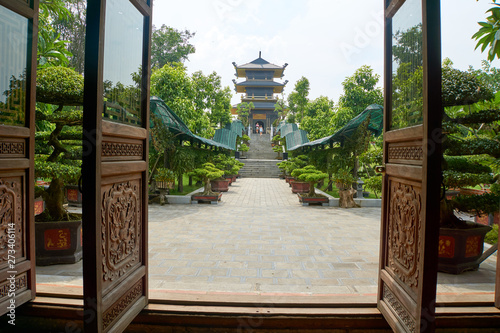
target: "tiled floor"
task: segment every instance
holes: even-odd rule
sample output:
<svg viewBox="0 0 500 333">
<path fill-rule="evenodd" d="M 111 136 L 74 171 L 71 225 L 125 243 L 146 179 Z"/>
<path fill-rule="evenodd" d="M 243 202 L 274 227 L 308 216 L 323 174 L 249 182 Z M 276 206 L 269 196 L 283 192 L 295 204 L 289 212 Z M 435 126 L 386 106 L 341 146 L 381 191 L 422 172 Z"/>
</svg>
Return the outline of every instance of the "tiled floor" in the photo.
<svg viewBox="0 0 500 333">
<path fill-rule="evenodd" d="M 196 292 L 217 292 L 263 294 L 277 293 L 309 295 L 342 294 L 370 296 L 374 301 L 377 290 L 380 208 L 364 208 L 346 209 L 316 206 L 303 207 L 284 180 L 264 178 L 260 179 L 238 179 L 222 197 L 222 201 L 217 205 L 200 204 L 196 205 L 149 205 L 149 276 L 150 288 L 154 290 Z M 494 290 L 496 259 L 494 254 L 480 266 L 479 271 L 464 273 L 460 275 L 439 274 L 438 294 L 492 294 Z M 59 285 L 82 286 L 81 263 L 70 265 L 37 267 L 37 282 L 41 285 Z"/>
</svg>

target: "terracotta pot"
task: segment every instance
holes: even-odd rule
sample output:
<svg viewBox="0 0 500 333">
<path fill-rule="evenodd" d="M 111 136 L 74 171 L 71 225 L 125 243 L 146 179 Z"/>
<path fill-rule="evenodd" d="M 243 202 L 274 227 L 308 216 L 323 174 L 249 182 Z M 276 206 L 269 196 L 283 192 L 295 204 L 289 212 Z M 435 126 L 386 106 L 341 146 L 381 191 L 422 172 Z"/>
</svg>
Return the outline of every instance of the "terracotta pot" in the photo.
<svg viewBox="0 0 500 333">
<path fill-rule="evenodd" d="M 290 183 L 292 188 L 292 193 L 308 193 L 310 190 L 310 184 L 307 182 L 295 181 L 293 181 Z"/>
<path fill-rule="evenodd" d="M 199 193 L 192 195 L 191 198 L 192 201 L 205 202 L 216 202 L 221 200 L 222 193 L 217 193 L 214 195 L 202 195 L 200 191 Z"/>
<path fill-rule="evenodd" d="M 304 197 L 300 194 L 298 194 L 299 200 L 301 203 L 306 204 L 329 204 L 329 199 L 326 197 Z"/>
<path fill-rule="evenodd" d="M 481 256 L 483 252 L 484 238 L 487 232 L 491 230 L 491 227 L 473 223 L 471 223 L 472 228 L 464 229 L 440 228 L 439 243 L 439 254 L 438 271 L 454 274 L 459 274 L 465 271 L 476 270 L 480 267 L 477 261 Z"/>
<path fill-rule="evenodd" d="M 36 265 L 70 264 L 75 263 L 82 259 L 82 220 L 78 221 L 41 222 L 35 222 L 36 256 Z"/>
<path fill-rule="evenodd" d="M 219 179 L 215 180 L 212 180 L 211 183 L 211 187 L 213 191 L 218 192 L 227 192 L 229 186 L 230 180 L 226 179 Z"/>
</svg>

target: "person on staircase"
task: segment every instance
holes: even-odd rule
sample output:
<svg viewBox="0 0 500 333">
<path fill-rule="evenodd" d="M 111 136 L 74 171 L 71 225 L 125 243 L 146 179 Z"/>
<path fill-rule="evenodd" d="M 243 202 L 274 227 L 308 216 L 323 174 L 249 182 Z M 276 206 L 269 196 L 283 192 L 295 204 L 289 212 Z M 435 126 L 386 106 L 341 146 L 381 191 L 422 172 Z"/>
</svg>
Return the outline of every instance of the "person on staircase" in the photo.
<svg viewBox="0 0 500 333">
<path fill-rule="evenodd" d="M 262 137 L 263 131 L 263 126 L 259 126 L 260 137 L 261 135 Z"/>
</svg>

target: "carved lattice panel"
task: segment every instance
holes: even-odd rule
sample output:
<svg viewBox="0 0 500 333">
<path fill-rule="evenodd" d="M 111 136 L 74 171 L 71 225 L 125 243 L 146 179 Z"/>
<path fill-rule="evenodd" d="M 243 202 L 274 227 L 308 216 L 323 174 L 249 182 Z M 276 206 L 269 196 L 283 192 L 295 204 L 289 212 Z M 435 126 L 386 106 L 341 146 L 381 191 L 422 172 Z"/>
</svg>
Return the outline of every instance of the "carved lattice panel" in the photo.
<svg viewBox="0 0 500 333">
<path fill-rule="evenodd" d="M 105 289 L 119 281 L 135 268 L 141 264 L 140 260 L 141 256 L 142 223 L 141 218 L 141 184 L 140 180 L 130 180 L 132 181 L 103 186 L 102 193 L 101 225 L 102 249 L 103 286 Z"/>
<path fill-rule="evenodd" d="M 15 256 L 14 262 L 19 262 L 19 258 L 24 257 L 24 249 L 23 238 L 24 228 L 23 185 L 23 179 L 21 175 L 16 177 L 10 177 L 0 178 L 0 269 L 8 268 L 10 259 L 11 263 Z"/>
<path fill-rule="evenodd" d="M 388 269 L 396 279 L 408 287 L 416 294 L 419 287 L 418 283 L 420 271 L 419 267 L 420 259 L 422 215 L 421 208 L 422 204 L 421 195 L 421 188 L 419 184 L 401 180 L 396 178 L 389 178 L 388 241 L 388 247 L 386 264 Z"/>
</svg>

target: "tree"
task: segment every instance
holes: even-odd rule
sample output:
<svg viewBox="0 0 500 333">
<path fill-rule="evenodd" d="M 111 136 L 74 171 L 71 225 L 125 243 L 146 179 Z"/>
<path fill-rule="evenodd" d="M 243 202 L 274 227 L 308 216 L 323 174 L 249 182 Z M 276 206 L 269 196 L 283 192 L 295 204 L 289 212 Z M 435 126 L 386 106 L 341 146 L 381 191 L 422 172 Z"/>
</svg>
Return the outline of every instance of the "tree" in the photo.
<svg viewBox="0 0 500 333">
<path fill-rule="evenodd" d="M 37 72 L 37 102 L 59 106 L 48 115 L 37 111 L 36 116 L 37 121 L 48 121 L 54 125 L 50 131 L 40 131 L 36 133 L 36 144 L 35 173 L 37 177 L 51 178 L 49 188 L 40 193 L 45 200 L 46 206 L 45 219 L 53 221 L 68 220 L 68 215 L 63 206 L 64 200 L 64 186 L 66 182 L 76 183 L 80 174 L 82 150 L 82 127 L 83 111 L 75 108 L 63 109 L 69 106 L 83 105 L 83 77 L 71 69 L 63 67 L 48 67 Z"/>
<path fill-rule="evenodd" d="M 194 91 L 194 99 L 195 111 L 200 115 L 204 113 L 208 114 L 209 121 L 211 126 L 218 126 L 221 128 L 232 120 L 230 111 L 231 107 L 231 92 L 229 87 L 222 87 L 221 82 L 221 77 L 215 72 L 213 72 L 206 77 L 200 70 L 192 74 L 193 87 Z"/>
<path fill-rule="evenodd" d="M 474 103 L 492 97 L 492 92 L 480 82 L 479 78 L 469 73 L 450 68 L 450 71 L 443 72 L 443 93 L 443 104 L 446 108 L 444 128 L 447 133 L 443 146 L 445 157 L 443 172 L 444 183 L 447 188 L 472 187 L 482 184 L 489 184 L 496 183 L 491 186 L 491 192 L 481 195 L 468 195 L 460 196 L 452 200 L 445 199 L 442 204 L 441 211 L 441 226 L 454 227 L 463 225 L 463 221 L 459 220 L 454 213 L 454 209 L 466 212 L 472 212 L 478 214 L 497 212 L 500 199 L 500 185 L 498 185 L 498 176 L 494 178 L 490 166 L 484 165 L 487 160 L 486 154 L 498 161 L 500 157 L 500 146 L 495 131 L 491 131 L 491 125 L 498 128 L 498 123 L 500 119 L 500 110 L 482 110 L 476 111 L 470 108 L 464 108 L 462 113 L 450 115 L 448 111 L 450 106 Z M 461 80 L 458 86 L 456 80 Z"/>
<path fill-rule="evenodd" d="M 275 105 L 275 110 L 278 114 L 278 118 L 275 125 L 277 126 L 277 124 L 281 121 L 285 120 L 286 117 L 289 111 L 289 109 L 287 105 L 286 106 L 286 101 L 283 94 L 282 94 L 280 98 L 279 96 Z"/>
<path fill-rule="evenodd" d="M 308 79 L 302 76 L 296 83 L 293 92 L 289 94 L 288 99 L 289 113 L 290 113 L 288 121 L 300 123 L 304 115 L 306 107 L 308 103 L 308 97 L 310 88 L 310 84 Z"/>
<path fill-rule="evenodd" d="M 379 81 L 380 75 L 374 73 L 372 67 L 365 65 L 355 71 L 353 75 L 345 79 L 342 84 L 344 93 L 339 97 L 339 108 L 348 108 L 352 110 L 352 117 L 348 119 L 344 119 L 343 121 L 338 121 L 336 125 L 340 127 L 344 126 L 351 118 L 356 116 L 362 112 L 368 106 L 375 103 L 380 105 L 383 104 L 383 96 L 381 88 L 376 87 Z"/>
<path fill-rule="evenodd" d="M 161 68 L 169 63 L 182 62 L 188 59 L 189 54 L 195 53 L 195 47 L 188 41 L 196 35 L 187 30 L 183 31 L 178 30 L 163 24 L 158 30 L 154 25 L 151 38 L 151 66 L 154 68 Z"/>
<path fill-rule="evenodd" d="M 309 197 L 316 197 L 315 186 L 317 182 L 324 179 L 329 175 L 316 169 L 313 165 L 308 165 L 303 168 L 293 170 L 292 175 L 293 177 L 302 181 L 309 183 L 309 193 L 306 195 Z"/>
<path fill-rule="evenodd" d="M 154 70 L 151 76 L 151 95 L 156 96 L 164 100 L 167 105 L 176 113 L 191 130 L 193 129 L 193 122 L 196 117 L 194 102 L 194 91 L 192 81 L 188 75 L 186 67 L 180 63 L 173 63 L 169 66 L 165 66 L 161 68 Z"/>
<path fill-rule="evenodd" d="M 237 108 L 238 120 L 239 118 L 246 129 L 249 125 L 249 120 L 248 118 L 250 110 L 254 108 L 254 106 L 253 102 L 247 103 L 248 102 L 243 102 L 239 104 L 238 104 Z"/>
<path fill-rule="evenodd" d="M 40 3 L 39 26 L 37 53 L 37 67 L 42 68 L 52 66 L 69 65 L 69 60 L 72 55 L 67 49 L 67 45 L 69 42 L 61 39 L 60 33 L 54 28 L 53 23 L 55 20 L 64 19 L 70 16 L 68 9 L 64 7 L 64 2 L 61 0 L 45 0 Z"/>
<path fill-rule="evenodd" d="M 418 67 L 423 66 L 423 54 L 422 50 L 423 42 L 422 27 L 422 23 L 412 27 L 405 31 L 397 31 L 394 37 L 395 43 L 392 48 L 392 51 L 394 59 L 398 64 L 407 63 L 411 63 L 413 66 L 412 71 L 416 70 Z"/>
<path fill-rule="evenodd" d="M 302 129 L 308 132 L 308 137 L 310 141 L 318 139 L 329 135 L 333 133 L 333 127 L 332 129 L 331 119 L 334 115 L 333 110 L 334 102 L 324 96 L 320 96 L 306 105 L 305 111 L 305 115 L 302 120 L 300 126 Z"/>
<path fill-rule="evenodd" d="M 85 42 L 86 28 L 86 8 L 87 0 L 68 0 L 64 1 L 66 9 L 68 10 L 68 16 L 60 16 L 51 24 L 60 34 L 62 39 L 68 41 L 68 51 L 72 54 L 69 58 L 69 66 L 73 68 L 79 73 L 83 73 L 84 69 Z"/>
<path fill-rule="evenodd" d="M 471 37 L 477 41 L 475 49 L 481 46 L 481 52 L 484 52 L 488 47 L 489 49 L 487 58 L 491 63 L 495 58 L 500 59 L 500 4 L 496 4 L 496 0 L 494 0 L 495 4 L 494 5 L 495 7 L 490 8 L 487 12 L 492 14 L 486 18 L 486 21 L 477 23 L 482 27 Z"/>
</svg>

